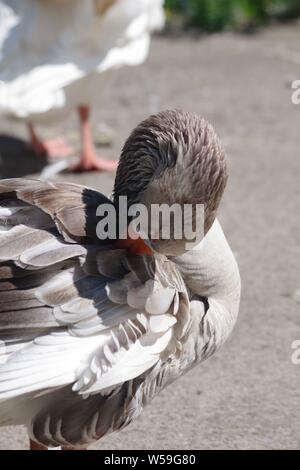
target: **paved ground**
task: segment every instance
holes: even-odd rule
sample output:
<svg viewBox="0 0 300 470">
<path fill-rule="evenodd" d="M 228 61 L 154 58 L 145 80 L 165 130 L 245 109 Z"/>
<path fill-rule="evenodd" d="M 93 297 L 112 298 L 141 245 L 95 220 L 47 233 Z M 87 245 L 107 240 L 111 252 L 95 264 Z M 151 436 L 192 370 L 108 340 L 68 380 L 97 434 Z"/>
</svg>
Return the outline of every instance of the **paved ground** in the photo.
<svg viewBox="0 0 300 470">
<path fill-rule="evenodd" d="M 289 84 L 292 79 L 300 78 L 300 56 L 298 51 L 300 31 L 299 26 L 269 29 L 256 36 L 217 35 L 199 40 L 184 38 L 158 38 L 154 40 L 150 60 L 141 68 L 121 70 L 103 100 L 97 117 L 114 127 L 119 132 L 115 144 L 107 153 L 116 156 L 130 129 L 150 112 L 165 108 L 176 107 L 202 113 L 212 122 L 223 139 L 230 163 L 230 180 L 220 213 L 225 232 L 238 258 L 242 277 L 243 292 L 239 322 L 231 339 L 217 355 L 191 372 L 156 398 L 139 420 L 121 433 L 105 438 L 95 448 L 104 449 L 300 449 L 300 418 L 299 413 L 300 367 L 291 363 L 291 343 L 300 337 L 300 306 L 295 299 L 300 286 L 299 270 L 300 248 L 300 157 L 299 153 L 300 107 L 291 105 Z M 25 430 L 7 428 L 0 431 L 0 449 L 23 449 L 27 445 Z M 25 172 L 24 156 L 12 145 L 6 152 L 10 165 L 0 169 L 5 176 Z M 112 176 L 100 174 L 90 174 L 82 176 L 66 176 L 70 180 L 91 185 L 106 191 L 112 186 Z M 18 125 L 14 129 L 22 137 L 23 127 Z M 65 130 L 75 127 L 72 119 Z M 3 123 L 3 130 L 11 131 L 11 127 Z"/>
</svg>

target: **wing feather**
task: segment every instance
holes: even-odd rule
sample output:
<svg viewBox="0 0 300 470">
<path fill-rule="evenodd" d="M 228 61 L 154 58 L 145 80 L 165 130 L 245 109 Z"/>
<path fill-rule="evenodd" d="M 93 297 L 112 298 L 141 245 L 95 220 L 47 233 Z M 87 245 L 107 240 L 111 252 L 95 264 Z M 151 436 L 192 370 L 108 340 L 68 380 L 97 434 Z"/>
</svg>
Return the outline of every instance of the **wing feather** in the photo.
<svg viewBox="0 0 300 470">
<path fill-rule="evenodd" d="M 0 339 L 5 346 L 0 353 L 0 401 L 29 393 L 38 395 L 69 384 L 80 394 L 96 394 L 139 376 L 151 368 L 166 354 L 174 350 L 174 337 L 180 335 L 188 319 L 187 315 L 178 321 L 177 315 L 184 301 L 188 307 L 188 298 L 184 283 L 174 264 L 163 257 L 140 257 L 128 256 L 124 250 L 109 249 L 96 238 L 96 209 L 100 203 L 111 203 L 105 196 L 87 188 L 71 184 L 41 182 L 34 180 L 1 180 L 0 188 Z"/>
</svg>

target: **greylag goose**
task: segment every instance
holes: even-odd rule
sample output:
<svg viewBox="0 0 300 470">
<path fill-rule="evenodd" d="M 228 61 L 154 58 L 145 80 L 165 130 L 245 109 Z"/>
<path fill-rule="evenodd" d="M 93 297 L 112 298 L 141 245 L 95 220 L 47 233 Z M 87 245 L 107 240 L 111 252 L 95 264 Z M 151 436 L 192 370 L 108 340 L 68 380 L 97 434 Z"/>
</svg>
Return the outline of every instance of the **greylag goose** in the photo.
<svg viewBox="0 0 300 470">
<path fill-rule="evenodd" d="M 145 120 L 130 135 L 122 150 L 114 186 L 113 201 L 92 189 L 69 183 L 54 183 L 25 179 L 0 180 L 0 342 L 0 425 L 25 424 L 34 448 L 39 446 L 81 449 L 109 433 L 126 427 L 161 390 L 215 352 L 229 336 L 237 319 L 240 296 L 240 279 L 237 264 L 216 217 L 217 211 L 227 180 L 225 154 L 211 125 L 199 116 L 179 111 L 164 111 Z M 98 207 L 113 208 L 120 212 L 120 197 L 127 197 L 128 207 L 141 202 L 148 207 L 156 203 L 204 205 L 204 236 L 192 248 L 172 234 L 165 240 L 160 234 L 161 225 L 155 237 L 146 238 L 124 237 L 120 240 L 98 238 L 98 227 L 105 220 L 99 216 Z"/>
<path fill-rule="evenodd" d="M 35 124 L 41 122 L 52 123 L 63 117 L 69 111 L 77 108 L 80 126 L 81 148 L 80 162 L 71 168 L 79 171 L 92 170 L 115 170 L 116 162 L 98 158 L 93 142 L 90 124 L 91 106 L 100 101 L 106 83 L 111 79 L 110 72 L 126 65 L 131 66 L 138 65 L 144 62 L 148 55 L 151 31 L 162 28 L 164 23 L 163 0 L 24 0 L 20 2 L 9 0 L 0 0 L 0 114 L 24 120 L 27 125 L 32 149 L 37 155 L 46 154 L 56 157 L 66 157 L 74 152 L 62 137 L 42 141 L 35 130 Z"/>
</svg>

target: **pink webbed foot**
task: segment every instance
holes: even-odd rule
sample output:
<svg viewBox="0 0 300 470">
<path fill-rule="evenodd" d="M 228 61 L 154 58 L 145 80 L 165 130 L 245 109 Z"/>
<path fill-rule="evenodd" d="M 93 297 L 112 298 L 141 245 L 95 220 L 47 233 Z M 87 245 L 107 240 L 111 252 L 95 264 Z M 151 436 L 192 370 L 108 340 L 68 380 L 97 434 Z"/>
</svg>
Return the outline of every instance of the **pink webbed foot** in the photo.
<svg viewBox="0 0 300 470">
<path fill-rule="evenodd" d="M 87 449 L 88 448 L 84 448 L 68 447 L 62 446 L 61 449 L 63 451 L 86 451 Z"/>
<path fill-rule="evenodd" d="M 64 158 L 74 154 L 74 151 L 70 145 L 62 138 L 56 138 L 43 141 L 35 138 L 36 139 L 31 139 L 30 147 L 34 153 L 37 157 L 43 157 L 45 156 L 51 159 Z"/>
<path fill-rule="evenodd" d="M 116 170 L 118 164 L 116 161 L 108 160 L 98 157 L 94 153 L 88 156 L 86 155 L 82 156 L 79 162 L 71 167 L 71 171 L 77 172 L 94 171 L 105 171 L 112 172 Z"/>
<path fill-rule="evenodd" d="M 49 449 L 45 446 L 34 441 L 30 439 L 30 444 L 29 446 L 30 450 L 42 450 L 44 451 Z"/>
<path fill-rule="evenodd" d="M 89 106 L 82 105 L 84 106 L 79 106 L 78 111 L 80 125 L 81 145 L 81 152 L 80 161 L 71 168 L 71 171 L 79 172 L 92 171 L 107 171 L 111 172 L 116 170 L 117 166 L 117 162 L 103 159 L 97 156 L 92 136 L 91 127 L 89 118 L 90 114 L 90 110 Z"/>
</svg>

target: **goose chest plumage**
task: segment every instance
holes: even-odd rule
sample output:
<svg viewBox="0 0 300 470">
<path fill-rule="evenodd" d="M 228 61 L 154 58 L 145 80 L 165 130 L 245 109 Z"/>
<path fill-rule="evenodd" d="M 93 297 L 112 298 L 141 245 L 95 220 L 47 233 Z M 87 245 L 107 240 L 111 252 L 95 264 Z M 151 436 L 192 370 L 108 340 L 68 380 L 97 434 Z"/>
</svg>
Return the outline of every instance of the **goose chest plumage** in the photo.
<svg viewBox="0 0 300 470">
<path fill-rule="evenodd" d="M 55 183 L 26 179 L 0 180 L 0 425 L 26 424 L 31 440 L 43 445 L 82 448 L 107 434 L 125 427 L 140 414 L 146 404 L 165 387 L 215 352 L 230 335 L 238 315 L 240 295 L 240 279 L 237 264 L 216 216 L 227 178 L 225 154 L 213 129 L 202 117 L 181 111 L 164 111 L 145 120 L 131 134 L 123 148 L 116 177 L 113 200 L 92 189 L 69 183 Z M 143 243 L 146 249 L 134 250 L 135 241 L 131 241 L 129 250 L 126 244 L 97 238 L 97 207 L 104 202 L 120 210 L 118 202 L 121 195 L 127 197 L 129 205 L 141 202 L 148 208 L 155 203 L 204 204 L 204 236 L 195 247 L 187 250 L 184 240 L 160 238 L 159 234 Z"/>
</svg>

